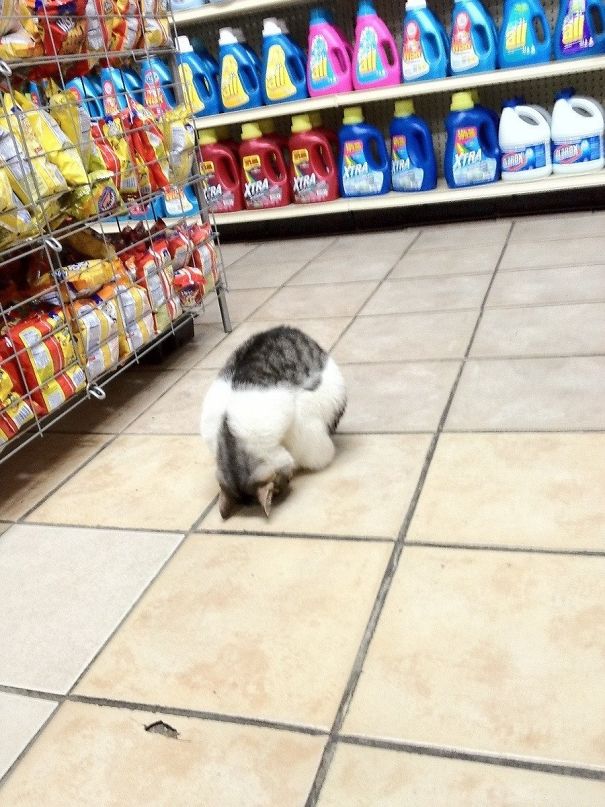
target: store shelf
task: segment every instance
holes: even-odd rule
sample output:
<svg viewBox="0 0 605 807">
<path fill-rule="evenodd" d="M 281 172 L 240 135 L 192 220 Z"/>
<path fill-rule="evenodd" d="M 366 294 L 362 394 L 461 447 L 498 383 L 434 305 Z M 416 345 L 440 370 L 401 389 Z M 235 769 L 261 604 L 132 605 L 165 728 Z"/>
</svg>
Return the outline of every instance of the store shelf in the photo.
<svg viewBox="0 0 605 807">
<path fill-rule="evenodd" d="M 500 198 L 583 189 L 605 187 L 605 170 L 591 174 L 572 176 L 552 176 L 532 182 L 501 182 L 459 189 L 449 189 L 442 179 L 436 190 L 416 193 L 403 193 L 391 192 L 385 195 L 342 199 L 318 204 L 296 205 L 292 204 L 285 207 L 254 211 L 243 211 L 216 215 L 217 226 L 258 222 L 358 212 L 366 210 L 376 211 L 389 209 Z"/>
<path fill-rule="evenodd" d="M 561 77 L 600 71 L 605 69 L 605 56 L 560 61 L 520 68 L 514 68 L 428 81 L 424 81 L 400 84 L 392 87 L 330 95 L 230 112 L 225 112 L 195 119 L 198 130 L 212 127 L 291 115 L 325 109 L 331 109 L 366 104 L 380 101 L 442 93 L 450 93 L 470 88 L 517 83 L 530 80 Z"/>
<path fill-rule="evenodd" d="M 312 0 L 222 0 L 222 2 L 209 3 L 197 9 L 188 10 L 174 13 L 175 22 L 178 26 L 214 21 L 230 17 L 235 18 L 241 15 L 278 11 L 299 6 L 304 2 L 310 3 Z"/>
</svg>

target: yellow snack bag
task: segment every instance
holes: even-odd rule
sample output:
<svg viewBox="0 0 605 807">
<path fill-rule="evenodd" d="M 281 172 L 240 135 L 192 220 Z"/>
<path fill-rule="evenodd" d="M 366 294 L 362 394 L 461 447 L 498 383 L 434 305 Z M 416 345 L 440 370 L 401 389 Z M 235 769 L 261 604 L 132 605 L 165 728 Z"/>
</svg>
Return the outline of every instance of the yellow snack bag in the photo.
<svg viewBox="0 0 605 807">
<path fill-rule="evenodd" d="M 75 327 L 76 342 L 78 354 L 80 361 L 86 368 L 89 378 L 93 379 L 115 366 L 119 359 L 119 343 L 117 323 L 106 309 L 98 305 L 91 299 L 82 299 L 72 303 L 72 310 Z"/>
<path fill-rule="evenodd" d="M 125 211 L 121 197 L 114 183 L 110 172 L 105 170 L 93 172 L 88 175 L 89 184 L 73 190 L 69 197 L 66 211 L 77 220 L 84 220 L 97 214 L 104 215 L 112 211 L 117 215 Z"/>
<path fill-rule="evenodd" d="M 15 204 L 14 198 L 9 179 L 5 168 L 0 166 L 0 211 L 10 210 Z"/>
<path fill-rule="evenodd" d="M 71 91 L 55 92 L 50 96 L 49 108 L 50 114 L 70 141 L 77 148 L 85 170 L 88 171 L 93 170 L 90 165 L 93 142 L 91 131 L 91 120 L 87 110 L 83 104 L 79 104 L 76 94 Z"/>
<path fill-rule="evenodd" d="M 138 173 L 137 168 L 133 162 L 127 140 L 121 123 L 118 118 L 115 118 L 103 124 L 102 129 L 103 134 L 108 142 L 118 160 L 120 167 L 120 180 L 119 191 L 123 198 L 139 196 Z"/>
</svg>

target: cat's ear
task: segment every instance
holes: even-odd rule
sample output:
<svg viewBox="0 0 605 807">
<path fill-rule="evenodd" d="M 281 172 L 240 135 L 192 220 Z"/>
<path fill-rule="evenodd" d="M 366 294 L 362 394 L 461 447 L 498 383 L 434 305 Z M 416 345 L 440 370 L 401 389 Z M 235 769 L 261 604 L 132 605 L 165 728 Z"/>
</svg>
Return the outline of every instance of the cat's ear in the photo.
<svg viewBox="0 0 605 807">
<path fill-rule="evenodd" d="M 225 521 L 229 518 L 236 512 L 239 507 L 239 503 L 231 497 L 229 493 L 222 488 L 221 487 L 219 494 L 219 498 L 218 502 L 220 515 Z"/>
<path fill-rule="evenodd" d="M 257 488 L 257 498 L 267 518 L 269 517 L 271 509 L 274 490 L 274 481 L 270 479 L 270 481 Z"/>
</svg>

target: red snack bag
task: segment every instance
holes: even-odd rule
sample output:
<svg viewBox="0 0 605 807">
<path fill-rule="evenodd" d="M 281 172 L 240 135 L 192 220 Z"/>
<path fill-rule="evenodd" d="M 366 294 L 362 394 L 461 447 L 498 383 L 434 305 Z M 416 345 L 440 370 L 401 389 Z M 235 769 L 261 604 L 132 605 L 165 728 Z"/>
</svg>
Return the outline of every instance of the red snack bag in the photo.
<svg viewBox="0 0 605 807">
<path fill-rule="evenodd" d="M 37 16 L 42 35 L 44 55 L 51 57 L 66 55 L 87 54 L 87 33 L 86 0 L 28 0 L 33 14 Z M 65 65 L 64 76 L 70 78 L 86 74 L 91 69 L 87 58 L 83 56 L 81 60 L 70 61 Z M 29 75 L 34 81 L 58 75 L 59 69 L 56 61 L 50 61 L 45 64 L 36 66 Z"/>
<path fill-rule="evenodd" d="M 176 271 L 174 277 L 174 286 L 179 295 L 183 309 L 190 309 L 198 307 L 201 303 L 206 291 L 206 281 L 201 271 L 194 267 L 189 266 Z"/>
</svg>

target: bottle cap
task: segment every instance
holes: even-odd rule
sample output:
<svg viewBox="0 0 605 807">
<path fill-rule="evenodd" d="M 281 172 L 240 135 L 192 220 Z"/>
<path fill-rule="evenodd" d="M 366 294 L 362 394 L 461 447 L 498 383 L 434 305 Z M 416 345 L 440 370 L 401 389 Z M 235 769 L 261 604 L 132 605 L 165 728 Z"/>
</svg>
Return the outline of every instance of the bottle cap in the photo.
<svg viewBox="0 0 605 807">
<path fill-rule="evenodd" d="M 201 146 L 217 143 L 218 141 L 217 135 L 215 129 L 211 128 L 210 129 L 202 130 L 199 135 L 199 142 Z"/>
<path fill-rule="evenodd" d="M 427 4 L 426 5 L 426 0 L 406 0 L 405 7 L 406 11 L 416 10 L 417 9 L 426 8 Z"/>
<path fill-rule="evenodd" d="M 235 36 L 238 43 L 245 43 L 245 39 L 242 28 L 234 28 L 232 29 L 234 36 Z"/>
<path fill-rule="evenodd" d="M 184 35 L 177 36 L 177 50 L 181 53 L 193 52 L 193 48 L 189 40 L 188 36 Z"/>
<path fill-rule="evenodd" d="M 474 103 L 472 93 L 468 91 L 458 92 L 453 93 L 450 108 L 451 111 L 460 111 L 470 109 L 474 107 Z"/>
<path fill-rule="evenodd" d="M 281 33 L 288 35 L 289 33 L 289 29 L 287 24 L 285 20 L 281 18 L 277 18 L 277 23 L 281 31 Z"/>
<path fill-rule="evenodd" d="M 356 106 L 354 107 L 349 107 L 344 109 L 343 120 L 343 125 L 356 124 L 364 122 L 363 111 L 361 106 Z"/>
<path fill-rule="evenodd" d="M 376 15 L 376 11 L 373 4 L 372 0 L 360 0 L 358 10 L 358 16 L 369 15 Z"/>
<path fill-rule="evenodd" d="M 237 39 L 232 28 L 220 28 L 219 31 L 219 46 L 237 44 L 238 40 Z"/>
<path fill-rule="evenodd" d="M 263 20 L 263 25 L 262 36 L 265 38 L 270 36 L 279 35 L 283 33 L 280 27 L 279 23 L 277 18 L 267 18 Z"/>
<path fill-rule="evenodd" d="M 569 87 L 560 90 L 555 96 L 555 100 L 563 99 L 568 100 L 575 95 L 575 88 Z"/>
<path fill-rule="evenodd" d="M 249 140 L 262 137 L 262 132 L 260 127 L 258 123 L 244 123 L 242 127 L 241 134 L 241 140 Z"/>
<path fill-rule="evenodd" d="M 395 117 L 407 117 L 415 113 L 414 104 L 412 99 L 401 99 L 396 101 L 395 106 Z"/>
<path fill-rule="evenodd" d="M 331 22 L 329 13 L 322 7 L 318 7 L 310 10 L 310 24 L 318 24 L 327 22 Z"/>
<path fill-rule="evenodd" d="M 313 127 L 309 114 L 302 114 L 298 115 L 292 116 L 292 120 L 291 131 L 293 134 L 310 131 Z"/>
</svg>

